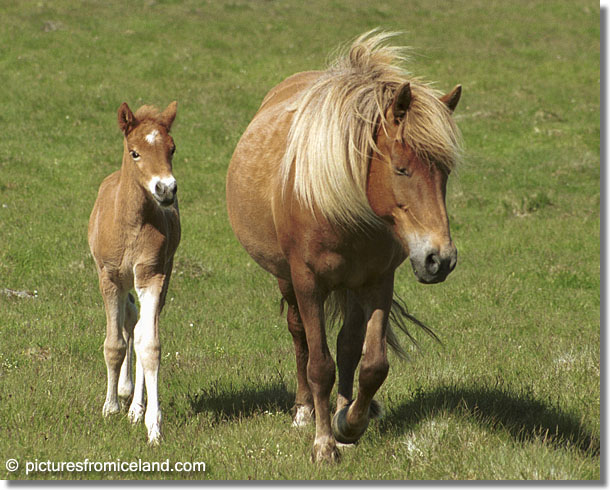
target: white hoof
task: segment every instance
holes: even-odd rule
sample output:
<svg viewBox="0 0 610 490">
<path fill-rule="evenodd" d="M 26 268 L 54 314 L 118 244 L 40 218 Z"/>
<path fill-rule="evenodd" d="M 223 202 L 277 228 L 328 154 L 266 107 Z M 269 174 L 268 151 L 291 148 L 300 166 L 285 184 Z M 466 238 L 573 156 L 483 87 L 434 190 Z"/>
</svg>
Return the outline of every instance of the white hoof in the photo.
<svg viewBox="0 0 610 490">
<path fill-rule="evenodd" d="M 129 381 L 123 382 L 122 379 L 119 383 L 118 388 L 118 396 L 122 399 L 128 399 L 133 396 L 134 388 L 133 382 Z"/>
<path fill-rule="evenodd" d="M 148 432 L 148 439 L 149 445 L 158 445 L 160 441 L 161 437 L 161 412 L 153 410 L 156 407 L 152 407 L 148 406 L 146 411 L 145 422 Z"/>
<path fill-rule="evenodd" d="M 120 406 L 118 402 L 117 401 L 109 402 L 108 401 L 104 403 L 104 404 L 102 412 L 103 416 L 106 417 L 120 412 Z"/>
<path fill-rule="evenodd" d="M 332 437 L 326 437 L 322 436 L 315 439 L 312 452 L 312 459 L 314 463 L 323 462 L 337 462 L 340 458 L 340 453 L 337 447 L 335 439 Z"/>
<path fill-rule="evenodd" d="M 355 443 L 351 443 L 345 444 L 347 443 L 336 442 L 336 444 L 337 448 L 342 449 L 349 449 L 357 447 Z"/>
<path fill-rule="evenodd" d="M 155 424 L 153 426 L 148 429 L 148 441 L 149 445 L 154 446 L 155 446 L 159 445 L 161 438 L 161 434 L 159 425 Z"/>
<path fill-rule="evenodd" d="M 138 403 L 134 404 L 132 402 L 132 404 L 128 412 L 128 417 L 131 423 L 135 424 L 141 421 L 143 417 L 144 413 L 144 407 Z"/>
<path fill-rule="evenodd" d="M 313 408 L 303 405 L 297 405 L 295 414 L 293 418 L 292 427 L 303 427 L 307 425 L 312 421 L 313 415 Z"/>
</svg>

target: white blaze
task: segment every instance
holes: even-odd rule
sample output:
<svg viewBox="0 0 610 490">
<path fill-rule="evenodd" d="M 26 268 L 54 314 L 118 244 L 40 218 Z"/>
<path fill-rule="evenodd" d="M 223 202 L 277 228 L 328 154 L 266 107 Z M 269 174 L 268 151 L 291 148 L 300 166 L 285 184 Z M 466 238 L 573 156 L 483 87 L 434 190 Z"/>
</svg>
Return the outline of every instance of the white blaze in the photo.
<svg viewBox="0 0 610 490">
<path fill-rule="evenodd" d="M 158 130 L 154 129 L 156 130 L 151 131 L 145 138 L 148 143 L 152 145 L 154 144 L 159 133 Z"/>
<path fill-rule="evenodd" d="M 405 237 L 409 247 L 409 255 L 410 259 L 419 262 L 424 263 L 426 258 L 430 252 L 433 248 L 433 244 L 428 236 L 423 236 L 416 234 L 409 234 L 404 236 Z"/>
</svg>

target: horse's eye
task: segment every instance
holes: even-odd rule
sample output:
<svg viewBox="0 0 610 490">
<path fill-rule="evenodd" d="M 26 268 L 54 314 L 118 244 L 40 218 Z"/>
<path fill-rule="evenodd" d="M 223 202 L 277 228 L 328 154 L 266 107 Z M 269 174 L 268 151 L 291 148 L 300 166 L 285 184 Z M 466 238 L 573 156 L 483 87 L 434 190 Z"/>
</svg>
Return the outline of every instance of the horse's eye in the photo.
<svg viewBox="0 0 610 490">
<path fill-rule="evenodd" d="M 130 152 L 129 152 L 131 156 L 134 160 L 138 160 L 140 158 L 140 154 L 136 151 L 134 150 L 130 150 Z"/>
<path fill-rule="evenodd" d="M 397 175 L 402 176 L 409 176 L 411 175 L 408 169 L 406 168 L 395 168 L 394 170 Z"/>
<path fill-rule="evenodd" d="M 176 148 L 174 145 L 170 150 L 170 154 L 173 156 L 175 154 Z"/>
</svg>

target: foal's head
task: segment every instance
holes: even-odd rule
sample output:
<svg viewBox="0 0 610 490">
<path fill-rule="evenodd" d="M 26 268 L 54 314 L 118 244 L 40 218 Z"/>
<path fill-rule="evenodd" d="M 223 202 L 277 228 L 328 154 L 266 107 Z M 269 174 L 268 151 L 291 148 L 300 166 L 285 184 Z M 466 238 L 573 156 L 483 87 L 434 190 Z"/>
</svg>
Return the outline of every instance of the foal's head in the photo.
<svg viewBox="0 0 610 490">
<path fill-rule="evenodd" d="M 124 164 L 128 165 L 135 179 L 154 199 L 160 206 L 169 206 L 174 203 L 177 191 L 177 184 L 172 172 L 172 158 L 175 151 L 175 144 L 169 132 L 176 115 L 177 103 L 173 101 L 161 114 L 151 106 L 142 106 L 134 115 L 126 103 L 122 104 L 118 111 L 118 124 L 124 135 Z"/>
<path fill-rule="evenodd" d="M 385 123 L 380 125 L 377 137 L 378 155 L 371 160 L 367 192 L 369 201 L 375 213 L 390 225 L 409 256 L 416 277 L 423 283 L 435 283 L 443 281 L 454 268 L 457 261 L 457 250 L 451 239 L 448 219 L 445 203 L 446 185 L 459 148 L 458 135 L 450 117 L 460 98 L 461 87 L 457 86 L 452 92 L 439 99 L 427 94 L 413 93 L 409 83 L 404 83 L 397 91 L 392 102 L 385 115 Z M 430 99 L 424 102 L 420 99 L 416 102 L 415 97 Z M 412 137 L 418 131 L 423 133 Z M 447 124 L 451 127 L 440 127 Z"/>
</svg>

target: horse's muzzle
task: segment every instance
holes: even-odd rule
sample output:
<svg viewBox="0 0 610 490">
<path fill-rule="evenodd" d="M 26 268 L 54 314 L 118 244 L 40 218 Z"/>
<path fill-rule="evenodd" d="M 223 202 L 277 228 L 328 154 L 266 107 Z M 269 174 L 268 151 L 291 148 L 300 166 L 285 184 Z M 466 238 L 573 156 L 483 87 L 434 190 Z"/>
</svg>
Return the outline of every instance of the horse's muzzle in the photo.
<svg viewBox="0 0 610 490">
<path fill-rule="evenodd" d="M 411 263 L 414 273 L 419 281 L 426 284 L 431 284 L 443 282 L 446 278 L 454 269 L 457 263 L 457 249 L 451 242 L 450 246 L 445 247 L 441 250 L 434 248 L 426 250 L 424 254 L 412 254 L 410 258 Z"/>
</svg>

